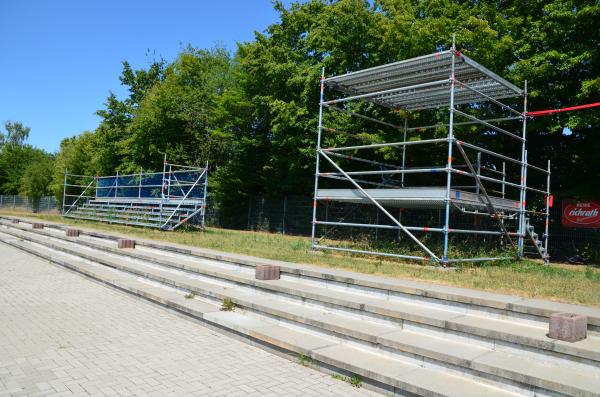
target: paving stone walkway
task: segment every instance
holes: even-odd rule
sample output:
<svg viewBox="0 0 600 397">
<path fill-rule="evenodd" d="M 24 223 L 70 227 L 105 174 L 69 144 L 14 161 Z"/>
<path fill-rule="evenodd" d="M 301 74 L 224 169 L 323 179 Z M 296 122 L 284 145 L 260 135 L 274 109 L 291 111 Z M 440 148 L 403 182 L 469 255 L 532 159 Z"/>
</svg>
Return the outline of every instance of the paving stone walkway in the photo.
<svg viewBox="0 0 600 397">
<path fill-rule="evenodd" d="M 284 359 L 204 327 L 147 302 L 112 289 L 0 243 L 0 396 L 42 395 L 47 396 L 61 395 L 194 396 L 353 396 L 376 395 L 363 389 L 358 389 L 330 376 Z"/>
</svg>

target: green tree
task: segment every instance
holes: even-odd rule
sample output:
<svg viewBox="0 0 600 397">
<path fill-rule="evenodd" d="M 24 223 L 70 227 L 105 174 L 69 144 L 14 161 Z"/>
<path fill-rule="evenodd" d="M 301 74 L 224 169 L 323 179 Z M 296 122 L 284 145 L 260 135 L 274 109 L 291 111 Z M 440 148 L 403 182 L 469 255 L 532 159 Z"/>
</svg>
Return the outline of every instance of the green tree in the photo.
<svg viewBox="0 0 600 397">
<path fill-rule="evenodd" d="M 231 64 L 228 52 L 221 48 L 210 50 L 199 50 L 189 47 L 165 70 L 164 80 L 156 84 L 146 93 L 129 126 L 129 137 L 126 143 L 126 159 L 123 168 L 127 170 L 137 170 L 140 166 L 146 169 L 160 170 L 165 153 L 170 162 L 189 164 L 201 164 L 208 161 L 214 164 L 221 163 L 226 155 L 228 134 L 213 123 L 215 109 L 218 105 L 218 99 L 231 85 L 230 70 Z"/>
<path fill-rule="evenodd" d="M 62 141 L 57 155 L 55 161 L 52 174 L 52 180 L 50 190 L 57 200 L 61 201 L 63 195 L 65 171 L 70 174 L 88 176 L 88 178 L 74 178 L 68 182 L 75 184 L 85 184 L 89 183 L 89 176 L 94 176 L 98 171 L 99 164 L 96 156 L 98 149 L 102 149 L 98 143 L 98 134 L 87 131 L 75 137 L 67 138 Z M 76 190 L 72 190 L 67 193 L 74 193 Z"/>
<path fill-rule="evenodd" d="M 600 97 L 600 30 L 595 26 L 600 17 L 600 4 L 596 1 L 538 0 L 524 1 L 311 0 L 286 7 L 280 2 L 273 3 L 280 19 L 255 36 L 254 40 L 239 44 L 233 57 L 223 49 L 185 48 L 173 62 L 154 61 L 145 69 L 134 70 L 124 61 L 121 80 L 130 93 L 122 100 L 111 94 L 98 114 L 103 119 L 96 131 L 62 145 L 57 161 L 76 165 L 85 173 L 161 169 L 163 154 L 171 161 L 185 163 L 211 162 L 211 187 L 231 221 L 238 218 L 249 195 L 311 194 L 313 181 L 320 73 L 324 66 L 327 75 L 336 75 L 450 48 L 452 33 L 456 33 L 460 51 L 519 85 L 529 82 L 529 109 L 543 109 L 595 101 Z M 592 110 L 529 120 L 529 161 L 543 167 L 546 158 L 553 159 L 553 189 L 559 193 L 595 197 L 600 174 L 598 128 L 600 113 Z M 398 132 L 338 113 L 325 111 L 326 124 L 349 134 L 324 131 L 323 146 L 397 140 Z M 458 128 L 456 133 L 468 140 L 519 157 L 519 146 L 504 140 L 491 140 L 485 127 Z M 359 102 L 347 105 L 349 109 L 401 124 L 406 113 Z M 444 157 L 437 149 L 410 149 L 409 165 L 437 165 Z M 412 126 L 447 120 L 447 111 L 427 111 L 408 114 Z M 399 161 L 399 151 L 388 148 L 366 155 L 392 162 Z M 447 132 L 443 129 L 411 133 L 411 139 L 441 136 Z M 491 114 L 492 105 L 484 103 L 472 109 L 484 117 Z M 532 174 L 527 176 L 532 185 L 542 186 L 544 176 Z M 327 90 L 326 99 L 337 95 Z M 520 130 L 517 122 L 509 129 Z M 562 133 L 567 126 L 571 134 Z"/>
<path fill-rule="evenodd" d="M 34 212 L 37 211 L 39 204 L 41 198 L 50 194 L 51 192 L 50 186 L 52 181 L 53 173 L 54 161 L 53 157 L 49 155 L 45 155 L 30 163 L 25 169 L 21 178 L 20 184 L 19 193 L 28 197 L 32 200 L 32 205 Z"/>
<path fill-rule="evenodd" d="M 133 69 L 127 61 L 123 62 L 123 67 L 120 79 L 121 83 L 128 88 L 129 94 L 124 100 L 120 100 L 111 92 L 108 97 L 104 109 L 100 109 L 95 113 L 103 119 L 95 132 L 96 148 L 93 157 L 89 159 L 94 163 L 95 171 L 105 174 L 111 174 L 118 170 L 128 169 L 128 162 L 126 158 L 129 152 L 128 140 L 130 139 L 129 125 L 134 117 L 134 113 L 140 108 L 141 102 L 152 87 L 164 79 L 167 62 L 161 59 L 152 61 L 147 69 Z"/>
<path fill-rule="evenodd" d="M 0 132 L 0 194 L 19 194 L 22 178 L 24 172 L 30 164 L 37 162 L 49 155 L 45 152 L 26 143 L 30 129 L 19 122 L 5 122 L 5 132 Z"/>
<path fill-rule="evenodd" d="M 0 147 L 3 147 L 5 145 L 10 145 L 17 146 L 21 145 L 26 141 L 28 137 L 30 132 L 30 128 L 25 126 L 20 122 L 16 122 L 6 121 L 4 125 L 5 132 L 0 131 Z"/>
</svg>

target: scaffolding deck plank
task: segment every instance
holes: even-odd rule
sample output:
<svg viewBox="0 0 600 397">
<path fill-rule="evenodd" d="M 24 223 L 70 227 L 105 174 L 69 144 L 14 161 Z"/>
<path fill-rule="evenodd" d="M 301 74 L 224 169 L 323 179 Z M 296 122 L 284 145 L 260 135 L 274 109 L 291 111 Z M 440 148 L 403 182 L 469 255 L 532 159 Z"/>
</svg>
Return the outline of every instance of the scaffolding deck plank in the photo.
<svg viewBox="0 0 600 397">
<path fill-rule="evenodd" d="M 393 108 L 401 108 L 407 110 L 416 110 L 448 106 L 450 102 L 450 78 L 453 53 L 450 50 L 348 73 L 343 75 L 331 77 L 324 80 L 325 84 L 345 94 L 353 96 L 358 95 L 377 94 L 364 99 L 383 106 Z M 455 79 L 496 100 L 524 95 L 524 91 L 471 59 L 463 54 L 457 53 L 455 57 Z M 460 104 L 486 101 L 486 98 L 458 84 L 455 88 L 455 104 Z M 440 83 L 420 88 L 414 86 L 439 82 Z"/>
<path fill-rule="evenodd" d="M 412 187 L 410 188 L 378 189 L 365 189 L 366 192 L 382 205 L 388 207 L 426 209 L 445 209 L 446 187 Z M 357 189 L 319 189 L 317 192 L 317 199 L 339 202 L 363 204 L 370 204 L 371 202 L 362 192 Z M 486 211 L 487 209 L 483 195 L 456 189 L 451 189 L 450 194 L 450 201 L 456 205 L 467 210 L 475 210 Z M 490 196 L 491 201 L 497 210 L 511 212 L 519 212 L 519 202 L 514 200 L 498 197 Z"/>
</svg>

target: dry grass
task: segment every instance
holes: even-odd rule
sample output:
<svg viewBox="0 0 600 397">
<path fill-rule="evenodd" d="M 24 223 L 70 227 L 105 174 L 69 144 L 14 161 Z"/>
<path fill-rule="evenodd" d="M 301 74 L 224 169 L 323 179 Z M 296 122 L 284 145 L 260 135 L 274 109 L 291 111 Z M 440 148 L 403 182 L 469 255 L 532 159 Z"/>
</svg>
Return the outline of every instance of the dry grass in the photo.
<svg viewBox="0 0 600 397">
<path fill-rule="evenodd" d="M 447 285 L 472 288 L 531 297 L 535 297 L 600 307 L 600 270 L 591 267 L 554 264 L 547 266 L 535 261 L 527 260 L 519 262 L 510 261 L 494 265 L 489 264 L 464 266 L 451 270 L 445 270 L 435 267 L 405 263 L 395 260 L 364 257 L 327 251 L 323 252 L 313 252 L 310 248 L 310 239 L 305 237 L 212 228 L 208 228 L 205 233 L 181 230 L 173 232 L 164 232 L 157 230 L 66 219 L 56 215 L 33 215 L 29 213 L 4 213 L 8 215 L 35 216 L 42 219 L 120 233 L 142 238 L 159 240 L 218 250 L 292 262 L 313 264 L 325 267 L 340 268 L 365 273 L 382 275 L 390 277 L 424 280 Z"/>
</svg>

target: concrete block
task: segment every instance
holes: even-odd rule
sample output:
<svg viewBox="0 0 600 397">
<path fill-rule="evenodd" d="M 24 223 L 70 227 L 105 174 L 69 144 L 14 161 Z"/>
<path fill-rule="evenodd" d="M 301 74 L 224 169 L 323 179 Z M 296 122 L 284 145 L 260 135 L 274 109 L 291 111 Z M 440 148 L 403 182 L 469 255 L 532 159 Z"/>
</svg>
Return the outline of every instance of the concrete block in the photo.
<svg viewBox="0 0 600 397">
<path fill-rule="evenodd" d="M 131 248 L 135 248 L 135 240 L 129 239 L 118 239 L 118 248 L 120 249 Z"/>
<path fill-rule="evenodd" d="M 44 224 L 42 223 L 33 223 L 32 225 L 33 229 L 42 229 L 44 228 Z"/>
<path fill-rule="evenodd" d="M 557 313 L 550 316 L 549 327 L 549 332 L 548 336 L 551 338 L 571 342 L 581 341 L 587 337 L 587 316 L 571 313 Z"/>
<path fill-rule="evenodd" d="M 11 223 L 14 224 L 19 224 L 20 220 L 18 219 L 11 219 Z"/>
<path fill-rule="evenodd" d="M 76 229 L 66 229 L 66 233 L 65 231 L 67 237 L 79 237 L 80 233 L 80 230 Z"/>
<path fill-rule="evenodd" d="M 273 265 L 257 265 L 255 269 L 255 278 L 259 280 L 276 280 L 280 279 L 280 267 Z"/>
</svg>

